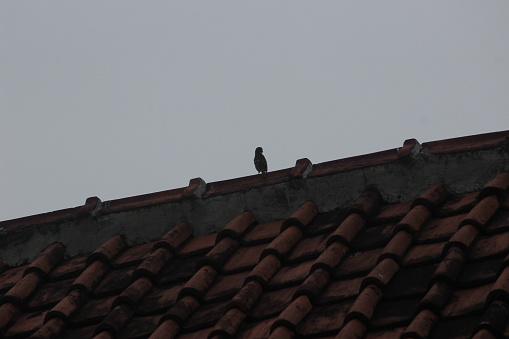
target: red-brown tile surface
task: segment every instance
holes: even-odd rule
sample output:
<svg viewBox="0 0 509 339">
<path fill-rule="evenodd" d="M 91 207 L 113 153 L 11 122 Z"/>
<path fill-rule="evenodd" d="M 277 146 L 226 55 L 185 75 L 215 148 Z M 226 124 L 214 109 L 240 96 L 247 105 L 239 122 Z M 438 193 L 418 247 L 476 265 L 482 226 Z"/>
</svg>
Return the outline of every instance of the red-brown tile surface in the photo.
<svg viewBox="0 0 509 339">
<path fill-rule="evenodd" d="M 150 242 L 136 245 L 121 235 L 112 235 L 93 251 L 68 258 L 62 243 L 49 244 L 39 257 L 20 267 L 6 267 L 0 275 L 0 335 L 6 338 L 50 337 L 61 338 L 233 338 L 356 338 L 385 339 L 398 337 L 411 338 L 462 338 L 503 337 L 509 333 L 509 211 L 506 203 L 509 175 L 502 174 L 487 181 L 475 191 L 449 196 L 446 184 L 432 183 L 422 192 L 413 192 L 413 200 L 394 202 L 394 197 L 370 187 L 346 206 L 324 207 L 311 202 L 276 213 L 289 218 L 266 222 L 264 210 L 242 211 L 211 234 L 193 237 L 193 226 L 179 220 L 167 220 L 169 232 Z M 325 175 L 338 175 L 370 161 L 380 164 L 399 161 L 397 149 L 383 153 L 315 166 L 310 177 L 323 179 Z M 429 144 L 424 148 L 433 154 L 443 154 L 450 147 L 456 151 L 470 146 L 471 139 L 458 142 Z M 159 200 L 146 197 L 117 202 L 109 208 L 119 212 Z M 230 183 L 218 183 L 207 197 L 212 198 L 231 190 Z M 234 181 L 258 187 L 271 185 L 256 177 Z M 282 171 L 268 176 L 268 181 L 288 177 L 290 171 Z M 305 180 L 301 163 L 301 169 L 293 174 L 292 180 Z M 383 197 L 393 199 L 390 204 L 383 205 Z M 163 192 L 158 199 L 168 200 L 168 194 Z M 85 214 L 90 206 L 79 209 Z M 196 199 L 191 193 L 186 199 Z"/>
</svg>

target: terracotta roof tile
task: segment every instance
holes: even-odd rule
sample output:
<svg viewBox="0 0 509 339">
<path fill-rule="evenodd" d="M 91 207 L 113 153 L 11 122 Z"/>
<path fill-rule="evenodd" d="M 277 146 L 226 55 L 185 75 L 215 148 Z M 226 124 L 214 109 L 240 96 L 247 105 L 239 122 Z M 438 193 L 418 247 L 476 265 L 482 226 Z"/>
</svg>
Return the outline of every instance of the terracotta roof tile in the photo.
<svg viewBox="0 0 509 339">
<path fill-rule="evenodd" d="M 319 234 L 329 233 L 333 230 L 337 228 L 340 223 L 344 220 L 347 214 L 345 209 L 337 208 L 329 212 L 319 213 L 311 223 L 307 226 L 305 231 L 307 236 L 311 236 Z"/>
<path fill-rule="evenodd" d="M 163 247 L 170 251 L 173 255 L 176 253 L 178 248 L 190 237 L 192 236 L 192 229 L 190 225 L 186 222 L 179 222 L 173 227 L 163 236 L 162 240 L 156 243 L 153 250 Z"/>
<path fill-rule="evenodd" d="M 87 267 L 80 276 L 75 279 L 71 288 L 73 289 L 78 288 L 83 290 L 90 294 L 94 291 L 95 286 L 99 285 L 95 291 L 96 295 L 105 295 L 124 289 L 117 284 L 123 280 L 125 285 L 128 278 L 129 280 L 133 270 L 134 269 L 118 269 L 113 271 L 108 275 L 106 276 L 106 280 L 102 280 L 105 275 L 108 271 L 108 267 L 102 260 L 97 260 Z"/>
<path fill-rule="evenodd" d="M 296 290 L 296 286 L 291 286 L 293 287 L 289 287 L 263 293 L 259 300 L 254 307 L 250 315 L 253 319 L 262 319 L 271 317 L 278 314 L 286 308 L 292 302 L 292 298 Z"/>
<path fill-rule="evenodd" d="M 342 328 L 346 314 L 352 305 L 351 301 L 344 302 L 325 306 L 315 307 L 313 309 L 298 327 L 297 329 L 297 333 L 307 337 L 317 337 L 336 334 L 340 328 Z"/>
<path fill-rule="evenodd" d="M 401 230 L 395 234 L 386 246 L 380 256 L 379 260 L 384 260 L 382 259 L 390 258 L 398 263 L 399 263 L 409 247 L 414 240 L 412 235 L 405 230 Z"/>
<path fill-rule="evenodd" d="M 317 257 L 325 250 L 327 241 L 327 234 L 319 234 L 319 235 L 307 238 L 302 239 L 293 249 L 286 259 L 287 262 L 296 262 L 303 261 Z"/>
<path fill-rule="evenodd" d="M 274 239 L 278 235 L 279 235 L 283 220 L 278 221 L 259 224 L 254 226 L 248 233 L 243 236 L 242 241 L 246 244 L 250 245 L 264 243 L 269 242 Z"/>
<path fill-rule="evenodd" d="M 358 294 L 360 289 L 361 284 L 364 278 L 362 276 L 357 278 L 337 280 L 333 280 L 329 285 L 328 284 L 322 293 L 318 295 L 315 299 L 317 304 L 320 305 L 335 303 L 349 299 L 355 298 Z"/>
<path fill-rule="evenodd" d="M 509 301 L 509 267 L 505 267 L 496 281 L 494 286 L 492 290 L 489 295 L 489 298 L 491 301 L 496 300 L 502 300 Z"/>
<path fill-rule="evenodd" d="M 124 339 L 146 338 L 154 332 L 159 322 L 161 315 L 152 315 L 154 316 L 137 317 L 133 317 L 125 326 L 121 327 L 118 333 L 115 337 L 117 338 Z"/>
<path fill-rule="evenodd" d="M 250 272 L 246 271 L 240 273 L 228 275 L 224 276 L 224 275 L 219 276 L 207 291 L 203 297 L 204 301 L 207 302 L 222 300 L 230 298 L 242 288 L 245 280 Z"/>
<path fill-rule="evenodd" d="M 267 255 L 257 264 L 246 279 L 246 281 L 255 280 L 259 282 L 263 285 L 266 285 L 270 279 L 275 273 L 281 265 L 280 259 L 273 255 Z"/>
<path fill-rule="evenodd" d="M 82 256 L 72 257 L 65 261 L 50 272 L 50 280 L 59 280 L 77 277 L 85 267 L 86 265 L 87 256 L 83 255 Z"/>
<path fill-rule="evenodd" d="M 282 326 L 294 330 L 296 327 L 313 308 L 311 302 L 307 296 L 302 295 L 296 299 L 291 302 L 281 313 L 277 319 L 272 325 L 271 332 L 277 328 Z"/>
<path fill-rule="evenodd" d="M 410 298 L 391 300 L 382 298 L 374 313 L 370 322 L 370 328 L 375 329 L 388 328 L 407 324 L 412 320 L 415 315 L 420 298 Z"/>
<path fill-rule="evenodd" d="M 200 299 L 216 278 L 218 274 L 216 270 L 212 267 L 207 265 L 208 266 L 202 266 L 190 280 L 184 285 L 179 293 L 179 299 L 183 298 L 184 296 L 191 295 L 198 299 Z"/>
<path fill-rule="evenodd" d="M 494 285 L 492 284 L 488 284 L 477 287 L 454 291 L 451 297 L 451 301 L 446 305 L 442 311 L 442 316 L 445 317 L 459 317 L 458 316 L 475 314 L 481 311 L 484 306 L 489 293 Z"/>
<path fill-rule="evenodd" d="M 497 337 L 497 335 L 493 334 L 493 332 L 489 330 L 485 329 L 482 329 L 478 331 L 472 336 L 472 339 L 496 339 Z"/>
<path fill-rule="evenodd" d="M 353 240 L 350 245 L 351 249 L 354 251 L 363 251 L 368 249 L 372 249 L 378 247 L 382 247 L 386 245 L 391 239 L 394 233 L 394 230 L 396 225 L 392 223 L 388 224 L 384 224 L 367 227 L 362 228 L 357 235 Z"/>
<path fill-rule="evenodd" d="M 375 266 L 375 267 L 365 278 L 361 285 L 361 288 L 364 288 L 371 284 L 378 285 L 376 286 L 382 287 L 386 286 L 392 279 L 399 269 L 398 263 L 394 260 L 390 258 L 385 258 Z"/>
<path fill-rule="evenodd" d="M 397 222 L 403 218 L 407 214 L 411 207 L 413 201 L 409 201 L 405 202 L 381 206 L 380 211 L 376 216 L 372 217 L 372 222 L 376 224 L 388 223 Z"/>
<path fill-rule="evenodd" d="M 471 210 L 472 207 L 476 204 L 478 200 L 479 192 L 471 192 L 463 194 L 450 196 L 439 209 L 436 213 L 439 216 L 444 217 L 459 214 L 465 213 Z"/>
<path fill-rule="evenodd" d="M 403 327 L 400 327 L 392 329 L 378 330 L 366 333 L 365 339 L 382 339 L 399 338 L 403 332 L 404 328 Z"/>
<path fill-rule="evenodd" d="M 429 309 L 433 311 L 438 314 L 440 314 L 440 312 L 447 302 L 454 289 L 450 283 L 443 280 L 439 280 L 432 284 L 430 288 L 426 294 L 422 299 L 419 305 L 419 310 L 425 309 Z"/>
<path fill-rule="evenodd" d="M 136 309 L 136 313 L 139 315 L 146 315 L 155 313 L 163 311 L 167 309 L 177 301 L 177 297 L 183 285 L 177 284 L 177 285 L 157 287 L 152 288 L 143 299 L 139 305 Z"/>
<path fill-rule="evenodd" d="M 262 253 L 262 258 L 270 254 L 274 255 L 280 258 L 282 258 L 299 242 L 302 237 L 302 233 L 301 229 L 295 226 L 291 226 L 286 229 L 273 241 L 268 245 Z"/>
<path fill-rule="evenodd" d="M 480 316 L 476 315 L 474 316 L 454 318 L 447 320 L 438 321 L 430 334 L 430 338 L 449 338 L 453 339 L 462 338 L 470 338 L 471 333 L 472 333 Z"/>
<path fill-rule="evenodd" d="M 426 206 L 422 205 L 417 205 L 410 210 L 408 214 L 398 223 L 396 227 L 396 231 L 405 230 L 412 234 L 414 234 L 418 232 L 424 222 L 428 219 L 431 214 L 430 210 Z"/>
<path fill-rule="evenodd" d="M 188 258 L 178 259 L 168 262 L 165 267 L 163 267 L 156 278 L 156 283 L 159 285 L 166 285 L 184 281 L 188 280 L 196 271 L 196 269 L 198 262 L 201 258 L 200 256 L 197 256 Z"/>
<path fill-rule="evenodd" d="M 465 253 L 460 249 L 456 247 L 450 247 L 447 251 L 439 265 L 435 271 L 432 280 L 434 281 L 439 280 L 443 280 L 447 281 L 452 284 L 456 281 L 460 273 L 463 268 L 465 261 Z"/>
<path fill-rule="evenodd" d="M 477 204 L 471 210 L 461 224 L 471 224 L 478 228 L 482 228 L 495 213 L 499 207 L 499 203 L 497 197 L 493 195 L 492 196 L 488 196 L 483 199 Z"/>
<path fill-rule="evenodd" d="M 172 338 L 176 337 L 180 330 L 180 327 L 176 321 L 172 319 L 170 319 L 159 323 L 158 327 L 157 327 L 151 335 L 150 338 L 154 339 L 158 338 L 159 339 L 168 338 Z"/>
<path fill-rule="evenodd" d="M 109 332 L 113 335 L 118 332 L 121 327 L 133 316 L 134 310 L 129 306 L 124 304 L 120 304 L 112 309 L 110 313 L 105 317 L 94 331 L 94 335 L 98 335 L 102 332 Z"/>
<path fill-rule="evenodd" d="M 137 305 L 142 299 L 154 286 L 151 280 L 147 278 L 143 277 L 137 279 L 118 296 L 114 301 L 113 306 L 116 306 L 122 304 L 127 304 L 133 307 Z"/>
<path fill-rule="evenodd" d="M 108 228 L 107 221 L 120 217 L 129 226 L 107 233 L 114 236 L 86 250 L 76 250 L 73 243 L 55 243 L 25 266 L 6 266 L 0 276 L 0 336 L 11 338 L 41 337 L 153 338 L 350 338 L 387 339 L 401 336 L 405 338 L 498 338 L 509 336 L 509 212 L 509 175 L 487 161 L 495 156 L 506 162 L 507 132 L 488 136 L 419 145 L 415 140 L 398 149 L 316 165 L 307 160 L 299 161 L 294 168 L 269 173 L 266 180 L 253 176 L 209 184 L 198 178 L 192 180 L 187 188 L 107 202 L 92 197 L 82 206 L 61 212 L 1 224 L 10 237 L 14 231 L 26 232 L 50 222 L 66 222 L 66 228 L 72 228 L 72 219 Z M 466 167 L 474 149 L 481 164 L 490 168 L 470 178 L 471 167 L 463 174 L 434 173 L 426 162 L 435 164 L 450 156 L 448 171 L 454 172 Z M 143 225 L 149 215 L 157 230 L 153 235 L 129 236 L 132 219 Z M 208 216 L 213 205 L 225 219 Z M 155 220 L 175 215 L 168 210 L 183 211 L 176 219 Z M 241 200 L 253 204 L 251 209 L 236 204 Z M 204 226 L 183 221 L 184 216 L 193 222 L 199 220 Z M 388 169 L 397 173 L 411 173 L 397 178 Z M 388 176 L 380 182 L 378 172 Z M 198 205 L 204 216 L 196 215 Z M 426 172 L 426 180 L 416 170 Z M 216 231 L 205 236 L 203 230 Z M 366 182 L 377 186 L 361 187 Z M 357 174 L 364 180 L 352 180 Z M 438 178 L 448 184 L 437 183 Z"/>
<path fill-rule="evenodd" d="M 437 264 L 430 265 L 427 265 L 410 268 L 403 268 L 399 270 L 384 291 L 384 296 L 389 299 L 407 297 L 424 296 L 430 285 L 433 274 L 437 268 Z"/>
<path fill-rule="evenodd" d="M 368 273 L 371 269 L 375 267 L 377 260 L 383 249 L 381 248 L 377 248 L 372 250 L 361 252 L 352 253 L 345 258 L 344 260 L 333 273 L 333 277 L 341 278 L 353 276 L 357 276 Z"/>
<path fill-rule="evenodd" d="M 364 218 L 360 215 L 356 213 L 352 213 L 346 218 L 336 230 L 330 236 L 328 240 L 328 244 L 338 241 L 342 242 L 346 245 L 350 245 L 350 244 L 354 238 L 358 233 L 364 226 L 366 222 Z"/>
<path fill-rule="evenodd" d="M 360 338 L 364 337 L 364 335 L 367 329 L 367 327 L 363 322 L 358 319 L 353 319 L 351 320 L 345 324 L 339 333 L 335 338 L 342 338 L 347 337 L 356 338 Z"/>
<path fill-rule="evenodd" d="M 498 234 L 483 236 L 479 237 L 470 250 L 468 254 L 469 258 L 475 260 L 494 256 L 507 254 L 508 250 L 507 245 L 509 242 L 509 232 L 506 232 Z"/>
<path fill-rule="evenodd" d="M 113 302 L 117 296 L 109 296 L 111 297 L 99 298 L 91 298 L 80 308 L 74 313 L 69 322 L 74 326 L 79 326 L 88 325 L 92 323 L 98 324 L 102 319 L 108 315 L 112 308 Z"/>
<path fill-rule="evenodd" d="M 29 265 L 27 265 L 29 264 L 17 267 L 6 270 L 0 274 L 0 292 L 4 292 L 9 289 L 13 287 L 23 276 L 23 274 L 26 269 Z"/>
<path fill-rule="evenodd" d="M 509 306 L 506 302 L 500 301 L 496 301 L 491 303 L 484 313 L 482 318 L 476 327 L 475 331 L 476 331 L 477 338 L 488 337 L 492 336 L 494 338 L 502 337 L 504 334 L 504 329 L 506 328 L 506 324 L 509 317 Z"/>
<path fill-rule="evenodd" d="M 67 293 L 72 284 L 74 279 L 70 279 L 57 281 L 55 282 L 50 282 L 43 285 L 39 288 L 36 291 L 29 299 L 26 305 L 28 310 L 34 311 L 51 307 L 58 303 Z"/>
<path fill-rule="evenodd" d="M 468 264 L 464 267 L 459 276 L 456 283 L 462 287 L 470 287 L 495 281 L 500 272 L 500 268 L 504 265 L 502 264 L 504 257 L 495 257 L 477 261 L 471 261 L 466 263 Z"/>
<path fill-rule="evenodd" d="M 327 284 L 331 281 L 331 277 L 330 273 L 326 269 L 319 268 L 312 271 L 303 283 L 301 284 L 296 292 L 295 296 L 305 295 L 313 298 L 319 294 Z"/>
<path fill-rule="evenodd" d="M 488 234 L 501 232 L 505 232 L 509 230 L 509 211 L 505 211 L 499 210 L 492 218 L 488 224 L 484 226 L 483 232 L 484 234 Z"/>
<path fill-rule="evenodd" d="M 224 315 L 228 301 L 221 301 L 211 304 L 207 304 L 202 306 L 194 313 L 190 317 L 187 321 L 182 327 L 184 331 L 194 331 L 200 329 L 204 327 L 209 327 L 214 325 Z"/>
<path fill-rule="evenodd" d="M 270 328 L 274 320 L 273 318 L 269 318 L 258 322 L 250 323 L 243 329 L 238 333 L 238 338 L 242 338 L 248 339 L 246 338 L 257 339 L 268 338 L 269 334 Z"/>
<path fill-rule="evenodd" d="M 284 221 L 282 226 L 282 230 L 291 226 L 296 226 L 302 228 L 309 224 L 315 217 L 318 213 L 318 209 L 316 205 L 312 201 L 308 201 L 299 207 L 289 218 Z"/>
<path fill-rule="evenodd" d="M 421 205 L 426 206 L 429 210 L 434 211 L 438 208 L 449 195 L 445 183 L 438 183 L 427 190 L 418 197 L 412 204 L 412 206 Z"/>
<path fill-rule="evenodd" d="M 198 263 L 197 267 L 212 266 L 216 270 L 220 270 L 224 264 L 238 248 L 239 244 L 237 240 L 227 237 L 221 240 L 206 254 L 202 257 Z"/>
<path fill-rule="evenodd" d="M 433 263 L 435 263 L 439 261 L 446 243 L 447 242 L 438 242 L 440 243 L 435 243 L 419 245 L 414 246 L 410 248 L 403 258 L 402 263 L 403 266 L 412 267 L 419 265 L 423 265 Z"/>
<path fill-rule="evenodd" d="M 320 255 L 315 261 L 312 266 L 312 270 L 320 269 L 324 269 L 330 272 L 342 261 L 349 249 L 347 246 L 339 242 L 334 242 L 328 246 Z"/>
<path fill-rule="evenodd" d="M 266 247 L 265 243 L 260 245 L 242 247 L 238 248 L 224 265 L 223 268 L 223 272 L 228 273 L 242 271 L 254 268 L 259 261 L 261 254 Z"/>
<path fill-rule="evenodd" d="M 211 332 L 209 337 L 218 336 L 218 338 L 222 338 L 223 336 L 227 337 L 231 337 L 235 335 L 237 329 L 242 323 L 246 317 L 246 314 L 237 308 L 233 308 L 228 310 L 225 314 L 219 321 Z"/>
<path fill-rule="evenodd" d="M 126 241 L 125 237 L 121 235 L 117 235 L 109 240 L 94 251 L 88 256 L 87 261 L 87 266 L 97 260 L 101 260 L 105 263 L 110 263 L 112 259 L 126 247 Z"/>
<path fill-rule="evenodd" d="M 253 226 L 256 221 L 254 215 L 249 212 L 243 212 L 230 222 L 221 230 L 217 236 L 216 243 L 226 237 L 234 238 L 238 238 L 243 235 L 249 227 Z"/>
<path fill-rule="evenodd" d="M 65 325 L 65 320 L 58 318 L 52 318 L 49 320 L 40 328 L 33 334 L 32 333 L 31 338 L 38 339 L 49 339 L 59 335 L 63 330 L 66 324 Z"/>
<path fill-rule="evenodd" d="M 35 290 L 42 279 L 37 273 L 30 273 L 26 275 L 19 281 L 7 292 L 2 296 L 1 303 L 9 302 L 17 305 L 21 305 Z"/>
<path fill-rule="evenodd" d="M 194 256 L 206 253 L 216 244 L 217 233 L 213 233 L 208 235 L 196 238 L 193 238 L 189 241 L 181 248 L 179 252 L 179 256 L 184 257 Z"/>
<path fill-rule="evenodd" d="M 348 209 L 347 213 L 349 214 L 354 213 L 358 214 L 366 219 L 375 214 L 379 211 L 380 205 L 381 196 L 377 189 L 373 187 L 368 187 L 354 202 L 352 206 Z"/>
<path fill-rule="evenodd" d="M 5 329 L 6 327 L 11 321 L 15 317 L 19 310 L 19 307 L 9 302 L 0 305 L 0 329 Z"/>
<path fill-rule="evenodd" d="M 295 332 L 292 330 L 284 326 L 279 326 L 273 330 L 268 338 L 271 339 L 279 338 L 283 339 L 287 338 L 289 339 L 294 337 L 295 336 Z"/>
<path fill-rule="evenodd" d="M 212 328 L 211 327 L 203 329 L 186 333 L 181 333 L 178 338 L 181 339 L 186 339 L 203 338 L 207 338 L 212 330 Z M 171 337 L 173 336 L 169 335 L 161 338 L 166 338 Z M 151 336 L 150 338 L 155 338 Z"/>
<path fill-rule="evenodd" d="M 428 309 L 424 309 L 417 314 L 412 322 L 406 329 L 404 333 L 402 333 L 402 338 L 427 338 L 435 326 L 438 320 L 438 315 Z"/>
<path fill-rule="evenodd" d="M 472 149 L 480 149 L 489 148 L 507 143 L 508 132 L 505 131 L 501 132 L 497 132 L 486 134 L 482 134 L 457 138 L 443 140 L 423 143 L 422 146 L 428 152 L 434 154 L 441 154 L 453 152 L 459 152 Z"/>
<path fill-rule="evenodd" d="M 45 321 L 46 322 L 55 317 L 67 320 L 87 301 L 87 296 L 82 290 L 75 289 L 62 298 L 60 302 L 56 305 L 46 314 Z"/>
<path fill-rule="evenodd" d="M 274 276 L 270 281 L 271 288 L 276 288 L 295 284 L 300 283 L 304 281 L 308 275 L 315 260 L 310 260 L 305 262 L 297 264 L 294 264 L 282 267 L 280 269 Z"/>
<path fill-rule="evenodd" d="M 446 241 L 457 231 L 462 220 L 465 218 L 466 214 L 460 214 L 441 218 L 433 218 L 428 222 L 423 225 L 420 231 L 417 235 L 416 240 L 417 243 L 425 243 Z"/>
<path fill-rule="evenodd" d="M 467 251 L 476 239 L 479 233 L 477 229 L 473 225 L 467 224 L 459 229 L 450 239 L 446 245 L 444 250 L 447 250 L 454 246 L 458 248 L 463 251 Z"/>
<path fill-rule="evenodd" d="M 48 277 L 49 273 L 54 267 L 57 264 L 61 261 L 63 257 L 65 252 L 65 248 L 63 244 L 59 243 L 55 243 L 47 248 L 42 254 L 27 267 L 23 274 L 24 276 L 31 272 L 37 272 L 41 277 L 46 278 Z"/>
<path fill-rule="evenodd" d="M 234 308 L 238 308 L 244 312 L 248 312 L 253 306 L 261 295 L 263 291 L 263 287 L 260 282 L 255 280 L 251 280 L 246 283 L 235 295 L 230 302 L 228 306 L 229 309 Z"/>
<path fill-rule="evenodd" d="M 129 248 L 124 251 L 114 258 L 112 265 L 116 268 L 125 267 L 139 264 L 151 253 L 153 248 L 157 241 L 152 242 Z"/>
<path fill-rule="evenodd" d="M 357 319 L 361 321 L 365 324 L 369 322 L 373 314 L 375 309 L 383 294 L 381 290 L 378 286 L 372 284 L 363 288 L 357 297 L 349 311 L 345 319 L 345 323 L 353 319 Z"/>
<path fill-rule="evenodd" d="M 174 320 L 178 325 L 183 324 L 200 305 L 199 301 L 193 296 L 189 295 L 184 297 L 180 299 L 166 312 L 161 320 L 161 322 L 168 320 Z"/>
<path fill-rule="evenodd" d="M 96 326 L 92 326 L 73 328 L 69 328 L 60 335 L 59 339 L 64 339 L 85 338 L 92 338 Z"/>
<path fill-rule="evenodd" d="M 499 197 L 499 199 L 503 199 L 504 193 L 509 189 L 509 173 L 503 172 L 498 175 L 484 186 L 480 193 L 480 197 L 482 198 L 487 196 L 492 195 Z"/>
</svg>

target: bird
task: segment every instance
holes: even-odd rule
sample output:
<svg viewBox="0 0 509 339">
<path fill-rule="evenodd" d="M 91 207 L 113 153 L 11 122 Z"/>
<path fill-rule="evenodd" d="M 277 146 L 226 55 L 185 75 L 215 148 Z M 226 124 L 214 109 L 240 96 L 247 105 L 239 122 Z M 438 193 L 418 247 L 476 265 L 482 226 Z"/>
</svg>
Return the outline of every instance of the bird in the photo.
<svg viewBox="0 0 509 339">
<path fill-rule="evenodd" d="M 263 148 L 261 147 L 257 147 L 255 151 L 254 164 L 257 171 L 262 173 L 262 177 L 265 178 L 267 170 L 268 169 L 267 162 L 263 154 Z"/>
</svg>

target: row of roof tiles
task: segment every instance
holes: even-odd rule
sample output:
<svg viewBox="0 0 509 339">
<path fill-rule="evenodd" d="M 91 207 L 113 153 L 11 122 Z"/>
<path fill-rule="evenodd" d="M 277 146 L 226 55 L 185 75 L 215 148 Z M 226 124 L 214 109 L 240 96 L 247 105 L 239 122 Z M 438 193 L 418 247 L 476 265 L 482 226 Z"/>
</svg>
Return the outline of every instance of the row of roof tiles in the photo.
<svg viewBox="0 0 509 339">
<path fill-rule="evenodd" d="M 343 338 L 385 338 L 400 336 L 405 338 L 454 337 L 496 338 L 509 335 L 508 319 L 509 307 L 509 211 L 509 174 L 503 172 L 477 192 L 450 197 L 444 184 L 436 184 L 411 202 L 383 206 L 380 195 L 375 188 L 368 188 L 348 209 L 319 214 L 314 202 L 307 202 L 285 220 L 259 224 L 250 212 L 241 213 L 219 232 L 196 238 L 192 238 L 192 226 L 181 221 L 157 241 L 129 248 L 123 235 L 113 237 L 90 254 L 66 259 L 64 246 L 59 243 L 51 244 L 38 258 L 28 265 L 8 269 L 0 275 L 0 331 L 7 338 L 87 338 L 189 338 L 196 337 L 283 338 L 302 337 Z"/>
</svg>

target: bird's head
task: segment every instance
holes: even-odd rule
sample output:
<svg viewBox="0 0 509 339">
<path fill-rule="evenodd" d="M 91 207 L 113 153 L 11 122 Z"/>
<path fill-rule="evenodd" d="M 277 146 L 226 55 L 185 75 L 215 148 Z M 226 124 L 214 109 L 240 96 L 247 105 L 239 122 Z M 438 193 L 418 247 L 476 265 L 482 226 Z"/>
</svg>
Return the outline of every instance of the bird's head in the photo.
<svg viewBox="0 0 509 339">
<path fill-rule="evenodd" d="M 257 147 L 255 151 L 255 153 L 263 153 L 263 148 L 261 147 Z"/>
</svg>

